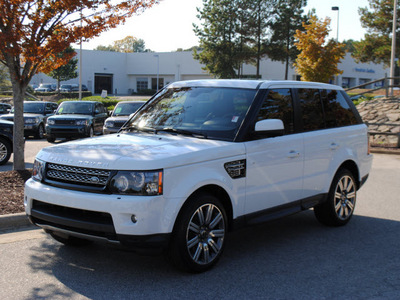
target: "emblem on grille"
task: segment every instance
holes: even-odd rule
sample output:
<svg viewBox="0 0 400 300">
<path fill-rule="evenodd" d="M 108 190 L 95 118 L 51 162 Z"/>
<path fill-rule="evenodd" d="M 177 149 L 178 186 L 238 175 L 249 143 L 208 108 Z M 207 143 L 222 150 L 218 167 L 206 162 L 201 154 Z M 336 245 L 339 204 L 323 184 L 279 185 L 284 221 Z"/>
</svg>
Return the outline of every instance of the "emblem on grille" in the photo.
<svg viewBox="0 0 400 300">
<path fill-rule="evenodd" d="M 90 181 L 93 183 L 99 183 L 100 179 L 97 177 L 94 176 L 90 178 Z"/>
</svg>

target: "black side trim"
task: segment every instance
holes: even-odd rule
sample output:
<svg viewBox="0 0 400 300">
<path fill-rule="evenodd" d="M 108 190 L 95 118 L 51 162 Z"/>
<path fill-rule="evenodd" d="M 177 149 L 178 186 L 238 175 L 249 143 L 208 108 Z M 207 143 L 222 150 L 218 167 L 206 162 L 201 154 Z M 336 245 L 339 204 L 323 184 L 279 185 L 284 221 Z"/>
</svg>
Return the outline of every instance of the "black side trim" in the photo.
<svg viewBox="0 0 400 300">
<path fill-rule="evenodd" d="M 119 240 L 123 246 L 125 246 L 139 253 L 148 254 L 158 254 L 167 248 L 171 236 L 170 232 L 165 234 L 158 234 L 138 236 L 128 235 L 117 235 L 117 240 Z"/>
<path fill-rule="evenodd" d="M 368 174 L 362 178 L 360 184 L 359 182 L 359 186 L 358 189 L 359 189 L 364 185 L 367 180 L 369 176 L 369 174 Z"/>
<path fill-rule="evenodd" d="M 306 210 L 319 204 L 325 201 L 328 195 L 324 193 L 287 204 L 282 205 L 253 213 L 247 215 L 241 216 L 233 221 L 232 229 L 237 229 L 245 226 L 258 224 L 273 220 L 296 213 L 301 211 Z"/>
</svg>

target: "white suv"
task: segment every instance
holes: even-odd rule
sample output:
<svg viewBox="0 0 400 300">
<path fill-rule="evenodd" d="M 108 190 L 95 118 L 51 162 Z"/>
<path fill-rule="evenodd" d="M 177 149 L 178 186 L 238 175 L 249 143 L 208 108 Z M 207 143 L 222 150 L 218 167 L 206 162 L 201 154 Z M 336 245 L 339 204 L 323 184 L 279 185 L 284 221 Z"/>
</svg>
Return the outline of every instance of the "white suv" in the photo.
<svg viewBox="0 0 400 300">
<path fill-rule="evenodd" d="M 313 207 L 317 219 L 326 225 L 337 226 L 347 224 L 354 211 L 357 191 L 367 179 L 373 158 L 368 152 L 367 129 L 346 93 L 338 86 L 304 82 L 277 81 L 202 80 L 177 82 L 170 84 L 151 99 L 125 124 L 118 134 L 76 141 L 42 149 L 36 157 L 32 177 L 25 185 L 25 198 L 26 212 L 32 222 L 43 228 L 58 241 L 69 245 L 83 244 L 92 239 L 116 242 L 143 252 L 165 249 L 177 267 L 196 272 L 205 271 L 215 264 L 223 252 L 228 231 L 241 226 L 261 222 L 308 209 Z"/>
</svg>

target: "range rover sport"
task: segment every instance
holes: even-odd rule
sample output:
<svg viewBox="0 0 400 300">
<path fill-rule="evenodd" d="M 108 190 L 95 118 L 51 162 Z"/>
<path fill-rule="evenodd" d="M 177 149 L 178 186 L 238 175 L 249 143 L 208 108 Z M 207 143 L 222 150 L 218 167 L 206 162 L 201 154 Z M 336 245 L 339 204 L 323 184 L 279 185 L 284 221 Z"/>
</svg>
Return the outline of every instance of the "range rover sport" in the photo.
<svg viewBox="0 0 400 300">
<path fill-rule="evenodd" d="M 146 103 L 124 126 L 117 134 L 76 141 L 42 149 L 36 157 L 32 177 L 25 185 L 25 200 L 26 212 L 32 222 L 41 227 L 55 239 L 67 245 L 85 244 L 89 240 L 100 240 L 114 242 L 144 252 L 156 249 L 165 249 L 175 266 L 193 272 L 202 272 L 212 267 L 220 258 L 224 248 L 228 231 L 248 224 L 252 224 L 313 208 L 316 217 L 321 223 L 331 226 L 345 225 L 354 213 L 357 191 L 367 179 L 373 159 L 368 150 L 367 129 L 353 104 L 342 88 L 333 85 L 305 82 L 277 81 L 201 80 L 176 82 L 167 86 Z"/>
</svg>

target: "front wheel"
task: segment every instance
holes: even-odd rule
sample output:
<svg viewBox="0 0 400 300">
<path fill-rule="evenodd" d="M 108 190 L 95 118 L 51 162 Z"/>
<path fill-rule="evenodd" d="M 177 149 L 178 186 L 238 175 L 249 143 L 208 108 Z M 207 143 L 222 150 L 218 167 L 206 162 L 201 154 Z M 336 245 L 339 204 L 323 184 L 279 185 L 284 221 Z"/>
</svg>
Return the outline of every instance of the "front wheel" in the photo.
<svg viewBox="0 0 400 300">
<path fill-rule="evenodd" d="M 189 200 L 188 204 L 184 206 L 177 220 L 170 245 L 169 254 L 171 261 L 181 270 L 193 272 L 202 272 L 207 270 L 217 263 L 223 251 L 225 243 L 225 238 L 227 231 L 227 219 L 224 207 L 215 196 L 208 194 L 200 194 Z"/>
<path fill-rule="evenodd" d="M 43 124 L 40 124 L 36 133 L 35 136 L 36 139 L 42 139 L 44 138 L 44 134 L 45 132 Z"/>
<path fill-rule="evenodd" d="M 53 135 L 47 135 L 46 138 L 49 143 L 54 143 L 56 139 L 57 138 Z"/>
<path fill-rule="evenodd" d="M 93 127 L 90 127 L 89 132 L 87 137 L 93 137 L 94 135 L 94 131 Z"/>
<path fill-rule="evenodd" d="M 0 165 L 7 163 L 11 155 L 12 151 L 11 148 L 12 150 L 11 144 L 7 141 L 1 138 L 0 139 Z"/>
<path fill-rule="evenodd" d="M 351 218 L 355 208 L 357 186 L 353 175 L 348 169 L 342 169 L 335 175 L 329 192 L 327 201 L 315 207 L 314 210 L 315 215 L 318 221 L 329 226 L 341 226 L 346 224 Z"/>
</svg>

